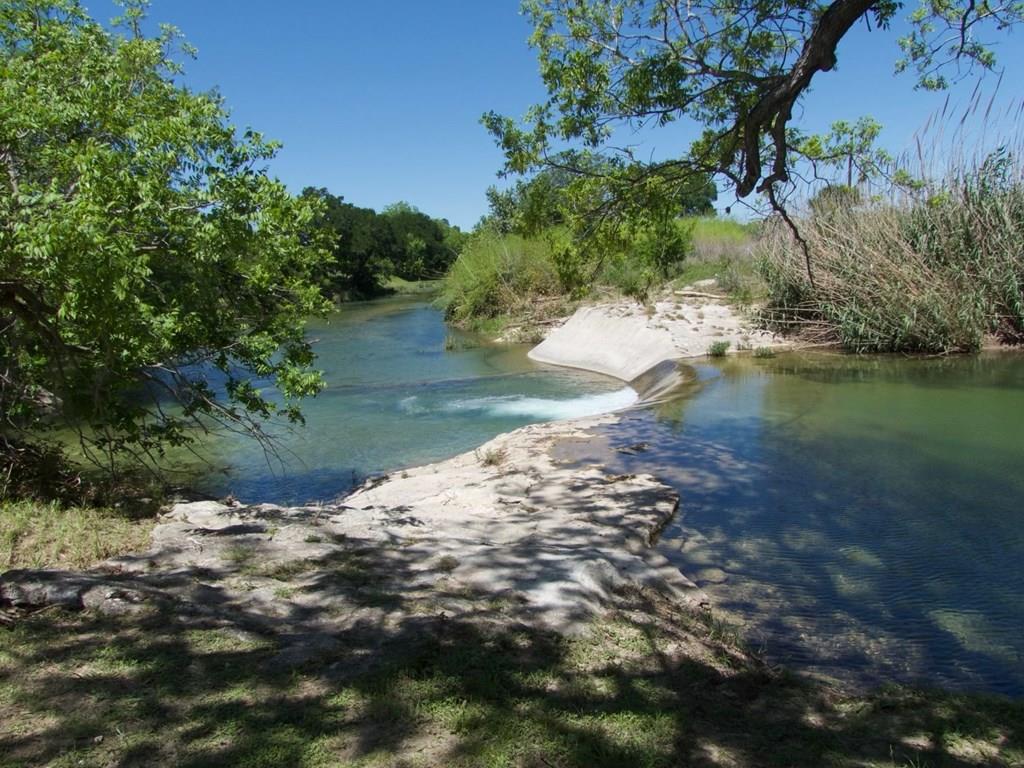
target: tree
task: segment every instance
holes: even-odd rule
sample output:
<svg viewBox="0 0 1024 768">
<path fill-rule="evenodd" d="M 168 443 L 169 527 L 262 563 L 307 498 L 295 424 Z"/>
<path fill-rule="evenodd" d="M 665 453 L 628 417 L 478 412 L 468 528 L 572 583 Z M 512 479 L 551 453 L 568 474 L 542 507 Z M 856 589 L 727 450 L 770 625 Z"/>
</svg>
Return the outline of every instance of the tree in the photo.
<svg viewBox="0 0 1024 768">
<path fill-rule="evenodd" d="M 303 332 L 304 318 L 325 308 L 312 277 L 327 254 L 311 225 L 318 208 L 308 199 L 295 199 L 265 171 L 278 146 L 250 130 L 238 135 L 217 96 L 194 93 L 176 83 L 177 31 L 166 26 L 152 39 L 141 34 L 144 4 L 131 1 L 113 33 L 89 18 L 75 0 L 10 0 L 0 5 L 0 378 L 3 443 L 9 447 L 35 436 L 49 423 L 39 407 L 41 398 L 56 404 L 63 419 L 79 428 L 86 453 L 113 469 L 115 456 L 126 452 L 143 462 L 156 461 L 165 445 L 190 441 L 190 427 L 215 421 L 261 436 L 260 420 L 277 414 L 298 421 L 297 398 L 315 393 L 322 384 Z M 263 383 L 274 385 L 280 398 L 260 391 Z"/>
<path fill-rule="evenodd" d="M 399 248 L 399 254 L 395 262 L 396 273 L 401 277 L 411 280 L 440 277 L 454 260 L 457 253 L 452 251 L 453 238 L 438 221 L 431 218 L 407 202 L 401 201 L 386 207 L 382 213 L 391 226 Z"/>
<path fill-rule="evenodd" d="M 302 197 L 318 201 L 323 211 L 314 225 L 326 229 L 331 246 L 331 258 L 324 263 L 318 276 L 318 282 L 327 297 L 366 298 L 378 295 L 385 291 L 384 283 L 395 273 L 395 261 L 401 259 L 403 251 L 389 222 L 370 208 L 361 208 L 345 202 L 342 197 L 333 195 L 323 188 L 309 188 L 303 190 Z"/>
<path fill-rule="evenodd" d="M 886 28 L 903 5 L 895 0 L 832 0 L 828 2 L 794 2 L 777 0 L 526 0 L 523 8 L 534 24 L 533 38 L 549 98 L 530 110 L 525 127 L 491 112 L 483 120 L 506 154 L 506 172 L 522 173 L 539 168 L 563 167 L 564 150 L 552 154 L 550 146 L 580 141 L 586 150 L 575 157 L 609 153 L 614 129 L 656 127 L 687 117 L 705 126 L 702 136 L 672 160 L 638 162 L 627 147 L 618 152 L 623 162 L 600 175 L 604 194 L 588 193 L 596 220 L 643 210 L 658 195 L 672 196 L 697 173 L 722 177 L 741 199 L 759 191 L 785 216 L 781 197 L 803 152 L 821 151 L 817 159 L 842 157 L 803 137 L 792 123 L 795 108 L 817 75 L 836 67 L 839 43 L 856 24 Z M 981 42 L 985 34 L 1016 24 L 1024 15 L 1024 4 L 1016 1 L 943 0 L 925 3 L 910 16 L 910 32 L 899 41 L 903 54 L 896 69 L 916 68 L 920 88 L 946 88 L 948 65 L 959 62 L 961 74 L 973 67 L 988 71 L 996 65 L 992 51 Z M 581 185 L 595 183 L 590 168 L 573 164 Z"/>
<path fill-rule="evenodd" d="M 564 152 L 552 160 L 552 166 L 542 168 L 528 180 L 519 180 L 510 188 L 500 192 L 496 187 L 489 187 L 486 194 L 490 210 L 486 223 L 502 233 L 514 232 L 526 236 L 533 236 L 550 227 L 573 222 L 575 200 L 573 185 L 580 175 L 589 178 L 612 177 L 620 164 L 613 161 L 601 162 L 599 158 L 583 157 L 571 152 Z M 717 188 L 709 174 L 694 174 L 678 186 L 666 209 L 666 214 L 670 217 L 713 214 Z"/>
</svg>

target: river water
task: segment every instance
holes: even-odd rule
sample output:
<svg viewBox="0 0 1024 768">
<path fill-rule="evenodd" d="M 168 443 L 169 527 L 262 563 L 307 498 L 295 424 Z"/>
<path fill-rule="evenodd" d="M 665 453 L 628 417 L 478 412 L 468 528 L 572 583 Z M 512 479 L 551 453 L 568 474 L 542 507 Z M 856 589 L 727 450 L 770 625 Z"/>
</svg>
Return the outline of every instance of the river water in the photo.
<svg viewBox="0 0 1024 768">
<path fill-rule="evenodd" d="M 661 550 L 708 593 L 717 612 L 740 626 L 747 641 L 773 661 L 860 685 L 896 680 L 1024 696 L 1024 355 L 996 355 L 933 360 L 790 354 L 767 360 L 739 359 L 695 366 L 696 382 L 684 396 L 656 408 L 631 411 L 615 426 L 601 429 L 590 443 L 563 446 L 563 454 L 577 461 L 599 461 L 615 472 L 651 472 L 675 486 L 681 494 L 680 514 L 662 536 Z"/>
<path fill-rule="evenodd" d="M 499 434 L 533 422 L 597 414 L 624 407 L 636 400 L 636 394 L 622 383 L 608 377 L 535 364 L 527 358 L 528 345 L 487 345 L 482 339 L 447 328 L 440 312 L 421 298 L 396 298 L 349 304 L 325 320 L 314 320 L 307 329 L 328 385 L 317 397 L 303 402 L 304 428 L 270 427 L 276 442 L 276 455 L 268 455 L 251 439 L 231 434 L 221 435 L 203 445 L 202 452 L 214 465 L 191 483 L 201 491 L 219 496 L 232 494 L 244 501 L 292 504 L 334 499 L 370 475 L 445 459 L 476 447 Z"/>
<path fill-rule="evenodd" d="M 681 498 L 680 514 L 662 536 L 661 550 L 710 595 L 716 612 L 739 626 L 748 642 L 773 660 L 809 672 L 864 685 L 897 680 L 1024 696 L 1024 355 L 994 355 L 932 360 L 789 354 L 772 359 L 735 358 L 693 366 L 693 382 L 667 403 L 626 411 L 618 424 L 599 428 L 587 442 L 567 441 L 558 452 L 565 461 L 603 463 L 611 472 L 650 472 L 677 487 Z M 307 427 L 279 433 L 283 465 L 246 440 L 226 436 L 207 447 L 222 468 L 201 478 L 201 489 L 217 494 L 233 493 L 243 500 L 294 503 L 335 498 L 365 476 L 450 457 L 526 423 L 591 414 L 628 406 L 636 395 L 618 381 L 530 363 L 525 347 L 488 345 L 446 329 L 439 312 L 421 300 L 395 299 L 350 306 L 310 329 L 329 387 L 306 405 Z"/>
</svg>

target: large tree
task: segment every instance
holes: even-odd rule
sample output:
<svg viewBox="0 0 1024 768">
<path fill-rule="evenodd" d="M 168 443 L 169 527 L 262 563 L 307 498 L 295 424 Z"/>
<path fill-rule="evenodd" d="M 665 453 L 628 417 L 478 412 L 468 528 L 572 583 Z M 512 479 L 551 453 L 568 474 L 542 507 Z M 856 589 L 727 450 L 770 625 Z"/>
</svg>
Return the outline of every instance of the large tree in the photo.
<svg viewBox="0 0 1024 768">
<path fill-rule="evenodd" d="M 331 257 L 322 266 L 317 280 L 326 296 L 338 300 L 370 298 L 386 291 L 385 284 L 395 271 L 395 261 L 401 258 L 400 243 L 387 219 L 379 215 L 372 209 L 358 207 L 345 201 L 342 197 L 331 194 L 326 188 L 309 188 L 303 190 L 302 197 L 320 201 L 324 212 L 315 220 L 315 226 L 325 229 L 330 243 Z"/>
<path fill-rule="evenodd" d="M 155 38 L 143 35 L 143 3 L 128 3 L 114 33 L 90 18 L 75 0 L 7 0 L 0 5 L 0 410 L 0 437 L 10 451 L 53 419 L 53 410 L 81 429 L 86 450 L 107 461 L 121 450 L 152 459 L 164 444 L 187 441 L 190 425 L 218 422 L 259 432 L 260 420 L 276 414 L 299 419 L 296 398 L 316 392 L 321 384 L 303 330 L 304 318 L 325 306 L 310 276 L 326 256 L 311 222 L 318 208 L 308 199 L 295 199 L 265 169 L 277 146 L 251 131 L 237 133 L 217 96 L 192 92 L 176 82 L 182 48 L 173 29 L 165 26 Z M 39 406 L 42 399 L 52 403 L 45 418 Z M 270 396 L 260 386 L 276 388 L 278 395 Z"/>
<path fill-rule="evenodd" d="M 535 27 L 531 42 L 536 48 L 549 98 L 529 111 L 525 126 L 491 112 L 483 119 L 507 154 L 506 171 L 521 173 L 540 168 L 565 167 L 565 143 L 581 142 L 586 151 L 573 156 L 608 152 L 615 129 L 657 126 L 687 117 L 705 127 L 699 139 L 670 159 L 657 162 L 637 162 L 626 148 L 618 153 L 625 161 L 600 179 L 604 194 L 585 193 L 598 217 L 647 208 L 656 198 L 673 195 L 697 173 L 723 177 L 741 199 L 760 191 L 779 209 L 780 197 L 802 155 L 814 162 L 848 159 L 844 148 L 858 144 L 862 132 L 874 130 L 868 122 L 833 137 L 835 146 L 800 134 L 793 122 L 796 107 L 816 76 L 837 66 L 840 42 L 858 23 L 870 28 L 888 27 L 903 6 L 892 0 L 526 0 L 523 8 Z M 994 68 L 996 58 L 983 41 L 1024 17 L 1024 4 L 1016 0 L 926 0 L 910 16 L 896 69 L 916 69 L 920 88 L 944 88 L 953 63 L 958 73 Z M 592 159 L 570 168 L 584 181 L 594 176 Z"/>
<path fill-rule="evenodd" d="M 394 260 L 395 270 L 400 277 L 411 280 L 438 278 L 444 274 L 457 255 L 457 248 L 461 239 L 453 227 L 445 220 L 433 219 L 409 203 L 402 201 L 386 206 L 381 215 L 387 220 L 398 242 L 398 254 Z"/>
</svg>

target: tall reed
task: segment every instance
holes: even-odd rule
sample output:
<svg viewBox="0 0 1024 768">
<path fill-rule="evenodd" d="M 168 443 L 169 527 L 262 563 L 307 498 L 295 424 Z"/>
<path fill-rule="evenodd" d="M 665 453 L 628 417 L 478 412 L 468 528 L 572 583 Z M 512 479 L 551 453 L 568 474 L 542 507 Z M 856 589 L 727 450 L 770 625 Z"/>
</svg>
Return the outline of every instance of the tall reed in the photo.
<svg viewBox="0 0 1024 768">
<path fill-rule="evenodd" d="M 813 285 L 806 272 L 803 251 L 791 232 L 778 221 L 766 226 L 760 245 L 761 264 L 771 295 L 765 317 L 815 340 L 837 342 L 854 351 L 895 351 L 941 353 L 976 350 L 989 333 L 1008 343 L 1024 342 L 1024 176 L 1020 162 L 1006 150 L 996 150 L 975 167 L 951 173 L 942 182 L 925 192 L 895 201 L 873 201 L 850 208 L 820 210 L 800 220 L 799 229 L 811 256 Z"/>
</svg>

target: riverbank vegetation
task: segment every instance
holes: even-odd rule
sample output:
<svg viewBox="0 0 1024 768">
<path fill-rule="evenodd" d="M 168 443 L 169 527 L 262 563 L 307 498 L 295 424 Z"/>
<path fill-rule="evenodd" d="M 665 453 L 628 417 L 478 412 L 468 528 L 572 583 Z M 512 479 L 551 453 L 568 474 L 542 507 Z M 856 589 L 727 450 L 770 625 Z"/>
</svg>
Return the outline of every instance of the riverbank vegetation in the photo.
<svg viewBox="0 0 1024 768">
<path fill-rule="evenodd" d="M 741 304 L 763 297 L 765 287 L 756 266 L 755 249 L 757 225 L 743 224 L 731 218 L 680 216 L 659 232 L 641 232 L 619 239 L 612 248 L 599 252 L 577 246 L 567 226 L 552 226 L 534 234 L 502 233 L 484 226 L 470 237 L 443 281 L 439 300 L 451 322 L 474 330 L 498 334 L 509 325 L 525 331 L 516 338 L 524 341 L 539 340 L 545 324 L 570 313 L 583 300 L 626 298 L 643 303 L 664 290 L 684 288 L 705 280 L 716 281 L 713 289 Z"/>
<path fill-rule="evenodd" d="M 715 186 L 707 176 L 670 192 L 658 192 L 659 204 L 632 217 L 595 222 L 591 215 L 591 194 L 599 194 L 598 188 L 574 188 L 571 175 L 545 171 L 504 191 L 488 190 L 490 208 L 446 275 L 440 299 L 451 322 L 490 332 L 506 324 L 537 331 L 538 326 L 570 310 L 579 300 L 595 296 L 619 296 L 645 301 L 652 293 L 669 284 L 681 287 L 702 279 L 719 278 L 729 289 L 745 287 L 743 280 L 753 273 L 752 244 L 756 227 L 714 215 Z"/>
<path fill-rule="evenodd" d="M 1019 157 L 1004 147 L 975 166 L 956 169 L 936 181 L 915 180 L 909 173 L 888 169 L 901 181 L 884 196 L 841 185 L 824 186 L 803 206 L 794 207 L 788 223 L 778 216 L 745 225 L 728 218 L 679 216 L 669 220 L 669 228 L 621 226 L 616 238 L 604 238 L 605 250 L 579 245 L 567 223 L 503 233 L 504 225 L 485 228 L 471 239 L 446 278 L 442 300 L 452 321 L 486 330 L 511 325 L 531 329 L 524 341 L 541 337 L 543 324 L 571 311 L 579 299 L 628 297 L 637 301 L 712 279 L 711 290 L 741 305 L 756 305 L 755 321 L 804 343 L 833 344 L 853 352 L 951 353 L 976 351 L 987 342 L 1015 345 L 1024 342 L 1024 256 L 1018 245 L 1024 237 L 1024 175 Z M 494 221 L 528 221 L 529 212 L 517 212 L 515 201 L 529 200 L 527 184 L 493 216 Z M 565 193 L 554 194 L 545 184 L 545 210 L 566 209 Z M 573 221 L 570 213 L 556 220 Z"/>
<path fill-rule="evenodd" d="M 864 199 L 852 204 L 819 206 L 797 222 L 803 246 L 780 221 L 766 227 L 759 245 L 771 297 L 764 316 L 777 326 L 814 341 L 837 343 L 854 352 L 908 352 L 939 353 L 975 351 L 990 337 L 1008 345 L 1024 342 L 1024 178 L 1019 157 L 998 150 L 976 168 L 957 171 L 938 184 L 921 189 L 897 201 Z"/>
<path fill-rule="evenodd" d="M 130 2 L 114 33 L 92 19 L 72 0 L 34 0 L 0 5 L 0 102 L 11 107 L 0 110 L 0 156 L 6 171 L 0 175 L 0 413 L 0 491 L 19 486 L 25 466 L 55 454 L 41 445 L 47 432 L 60 426 L 74 429 L 83 456 L 114 475 L 119 456 L 152 467 L 167 447 L 188 443 L 192 430 L 215 424 L 261 436 L 260 422 L 270 416 L 299 421 L 298 398 L 316 393 L 322 386 L 304 330 L 306 318 L 327 308 L 313 279 L 327 259 L 326 243 L 313 224 L 319 210 L 312 200 L 293 196 L 266 169 L 278 146 L 254 131 L 236 132 L 219 98 L 178 86 L 180 43 L 176 30 L 164 26 L 153 39 L 141 34 L 143 7 Z M 272 384 L 280 397 L 271 399 L 255 380 Z"/>
<path fill-rule="evenodd" d="M 371 298 L 395 291 L 392 279 L 405 291 L 411 283 L 438 279 L 446 272 L 461 249 L 466 236 L 459 228 L 449 224 L 447 220 L 432 218 L 407 203 L 401 202 L 388 206 L 379 214 L 372 209 L 358 207 L 322 188 L 306 188 L 300 196 L 318 202 L 321 211 L 314 223 L 325 232 L 330 254 L 314 277 L 324 295 L 334 302 Z"/>
</svg>

